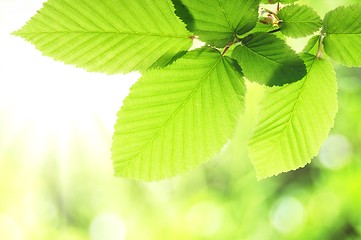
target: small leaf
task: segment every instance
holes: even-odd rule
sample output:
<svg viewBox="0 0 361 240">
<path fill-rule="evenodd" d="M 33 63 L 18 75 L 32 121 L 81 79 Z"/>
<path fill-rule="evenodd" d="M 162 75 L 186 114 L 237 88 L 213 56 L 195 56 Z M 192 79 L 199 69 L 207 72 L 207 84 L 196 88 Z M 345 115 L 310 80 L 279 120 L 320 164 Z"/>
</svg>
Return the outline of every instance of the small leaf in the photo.
<svg viewBox="0 0 361 240">
<path fill-rule="evenodd" d="M 311 37 L 306 45 L 302 51 L 304 53 L 308 53 L 314 55 L 316 55 L 318 50 L 318 45 L 320 38 L 320 36 L 318 35 Z"/>
<path fill-rule="evenodd" d="M 259 22 L 257 22 L 256 26 L 249 32 L 246 34 L 248 35 L 253 33 L 264 32 L 266 33 L 277 29 L 279 28 L 276 26 L 271 25 L 273 24 L 266 24 Z"/>
<path fill-rule="evenodd" d="M 335 73 L 332 65 L 324 60 L 318 60 L 314 55 L 305 55 L 304 59 L 308 69 L 308 74 L 304 79 L 298 82 L 280 87 L 269 89 L 267 94 L 262 103 L 261 115 L 258 124 L 249 144 L 250 155 L 259 179 L 264 178 L 305 166 L 319 152 L 321 145 L 326 139 L 334 123 L 334 119 L 337 111 L 337 85 Z"/>
<path fill-rule="evenodd" d="M 254 28 L 249 32 L 245 35 L 244 36 L 240 36 L 240 38 L 243 38 L 252 34 L 257 33 L 263 32 L 264 33 L 268 33 L 273 35 L 282 40 L 284 40 L 287 38 L 279 31 L 279 27 L 277 26 L 270 25 L 268 24 L 264 24 L 260 22 L 258 22 Z"/>
<path fill-rule="evenodd" d="M 177 10 L 176 12 L 182 20 L 186 23 L 189 30 L 199 36 L 201 40 L 211 45 L 219 47 L 223 47 L 235 39 L 235 34 L 241 35 L 248 32 L 254 28 L 258 19 L 258 11 L 260 0 L 246 0 L 240 1 L 218 0 L 210 0 L 206 1 L 202 0 L 173 0 Z"/>
<path fill-rule="evenodd" d="M 271 34 L 263 33 L 256 33 L 248 36 L 242 40 L 242 44 L 234 49 L 232 56 L 237 59 L 243 70 L 246 78 L 253 81 L 269 86 L 280 85 L 297 81 L 303 78 L 306 74 L 306 68 L 301 58 L 282 40 Z"/>
<path fill-rule="evenodd" d="M 170 0 L 155 1 L 151 0 L 94 0 L 90 1 L 78 0 L 49 0 L 39 12 L 20 30 L 14 33 L 32 43 L 45 55 L 61 61 L 81 67 L 90 71 L 103 72 L 111 74 L 121 72 L 125 73 L 135 70 L 143 71 L 151 67 L 164 66 L 173 61 L 175 57 L 188 49 L 191 45 L 190 33 L 186 30 L 185 26 L 174 13 L 174 9 Z"/>
<path fill-rule="evenodd" d="M 207 47 L 195 50 L 188 53 L 171 65 L 164 68 L 146 72 L 140 80 L 132 87 L 130 95 L 125 99 L 123 106 L 118 114 L 112 148 L 112 156 L 116 175 L 130 178 L 146 180 L 156 180 L 176 175 L 196 166 L 208 160 L 216 154 L 233 134 L 241 112 L 244 107 L 245 86 L 240 67 L 233 59 L 221 55 L 219 51 Z"/>
<path fill-rule="evenodd" d="M 282 33 L 287 36 L 295 38 L 304 37 L 310 35 L 320 29 L 322 25 L 322 20 L 318 15 L 313 9 L 306 6 L 294 5 L 290 5 L 283 8 L 279 11 L 278 16 L 282 21 L 279 24 Z"/>
<path fill-rule="evenodd" d="M 326 14 L 324 21 L 324 32 L 326 35 L 324 41 L 324 49 L 328 56 L 329 56 L 338 62 L 347 66 L 361 66 L 361 19 L 360 15 L 361 11 L 361 5 L 353 5 L 348 7 L 340 7 Z"/>
</svg>

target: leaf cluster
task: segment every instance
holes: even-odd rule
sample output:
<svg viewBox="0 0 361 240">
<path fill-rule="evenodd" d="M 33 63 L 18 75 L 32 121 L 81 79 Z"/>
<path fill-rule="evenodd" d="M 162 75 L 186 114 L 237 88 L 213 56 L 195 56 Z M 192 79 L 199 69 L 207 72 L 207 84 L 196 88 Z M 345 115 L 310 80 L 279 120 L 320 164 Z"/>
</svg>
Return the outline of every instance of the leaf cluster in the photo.
<svg viewBox="0 0 361 240">
<path fill-rule="evenodd" d="M 156 180 L 176 175 L 207 161 L 218 152 L 233 136 L 245 103 L 246 79 L 266 86 L 267 93 L 261 107 L 260 119 L 249 145 L 250 154 L 259 179 L 304 166 L 316 155 L 332 127 L 337 109 L 337 85 L 333 67 L 326 59 L 332 59 L 347 66 L 361 66 L 361 29 L 360 6 L 340 7 L 328 13 L 323 21 L 312 8 L 289 1 L 255 0 L 145 0 L 95 0 L 88 2 L 81 0 L 49 0 L 39 12 L 21 29 L 14 33 L 32 43 L 47 56 L 92 71 L 110 74 L 139 71 L 144 74 L 133 87 L 118 114 L 112 145 L 112 157 L 116 175 L 135 179 Z M 287 45 L 286 38 L 308 37 L 313 35 L 302 54 L 298 54 Z M 190 50 L 195 39 L 204 43 L 203 47 Z"/>
</svg>

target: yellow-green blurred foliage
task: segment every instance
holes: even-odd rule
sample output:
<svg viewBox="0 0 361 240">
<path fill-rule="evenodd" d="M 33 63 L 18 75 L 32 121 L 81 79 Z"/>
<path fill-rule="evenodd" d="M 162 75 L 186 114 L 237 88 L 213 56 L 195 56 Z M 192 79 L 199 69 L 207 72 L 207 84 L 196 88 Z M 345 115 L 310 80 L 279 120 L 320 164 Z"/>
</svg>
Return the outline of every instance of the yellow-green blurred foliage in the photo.
<svg viewBox="0 0 361 240">
<path fill-rule="evenodd" d="M 319 156 L 303 169 L 287 173 L 261 181 L 256 180 L 255 173 L 248 156 L 246 143 L 254 125 L 257 113 L 257 104 L 263 94 L 258 86 L 249 84 L 247 112 L 240 122 L 237 137 L 214 159 L 189 173 L 169 180 L 153 183 L 146 183 L 113 177 L 108 150 L 111 139 L 111 132 L 102 129 L 102 124 L 94 125 L 103 137 L 89 148 L 87 136 L 77 133 L 76 129 L 65 138 L 66 150 L 50 138 L 46 149 L 42 149 L 43 160 L 29 158 L 28 153 L 31 149 L 32 139 L 27 138 L 27 125 L 23 127 L 14 138 L 11 145 L 1 133 L 6 132 L 8 122 L 6 112 L 1 112 L 0 127 L 0 239 L 9 240 L 17 239 L 92 240 L 110 240 L 215 239 L 225 240 L 242 239 L 252 240 L 305 239 L 361 239 L 361 69 L 349 69 L 336 65 L 339 88 L 339 111 L 334 129 L 322 149 Z M 326 12 L 339 5 L 359 1 L 325 1 L 305 0 L 300 2 L 313 7 L 323 16 Z M 106 150 L 98 152 L 97 147 Z"/>
</svg>

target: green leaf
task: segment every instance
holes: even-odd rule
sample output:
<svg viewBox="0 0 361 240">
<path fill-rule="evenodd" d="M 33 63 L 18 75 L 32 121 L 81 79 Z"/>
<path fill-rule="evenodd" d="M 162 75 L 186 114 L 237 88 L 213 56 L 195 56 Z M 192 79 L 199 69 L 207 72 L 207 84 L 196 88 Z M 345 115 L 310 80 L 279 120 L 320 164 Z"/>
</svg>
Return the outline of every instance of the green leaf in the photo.
<svg viewBox="0 0 361 240">
<path fill-rule="evenodd" d="M 302 51 L 304 53 L 308 53 L 313 55 L 317 55 L 319 42 L 320 40 L 320 36 L 318 35 L 314 35 L 316 36 L 311 37 Z"/>
<path fill-rule="evenodd" d="M 254 28 L 249 32 L 245 35 L 244 36 L 240 36 L 240 38 L 245 37 L 251 34 L 263 32 L 264 33 L 269 33 L 273 35 L 282 40 L 285 40 L 286 38 L 279 30 L 278 32 L 279 27 L 278 26 L 274 26 L 269 24 L 265 24 L 260 22 L 258 22 Z"/>
<path fill-rule="evenodd" d="M 187 28 L 198 36 L 203 41 L 209 44 L 219 47 L 224 47 L 235 39 L 235 34 L 241 35 L 253 29 L 255 26 L 258 19 L 258 9 L 260 0 L 245 0 L 241 1 L 219 0 L 209 0 L 205 2 L 204 0 L 173 0 L 177 9 L 176 13 L 178 14 L 183 21 L 187 23 Z"/>
<path fill-rule="evenodd" d="M 240 67 L 233 59 L 221 55 L 219 51 L 207 47 L 195 50 L 188 53 L 171 65 L 164 68 L 146 72 L 140 80 L 132 87 L 130 95 L 125 99 L 123 106 L 118 114 L 112 148 L 112 156 L 116 175 L 130 178 L 146 180 L 156 180 L 176 175 L 185 171 L 211 158 L 220 150 L 233 134 L 240 114 L 244 107 L 245 86 Z"/>
<path fill-rule="evenodd" d="M 260 2 L 267 4 L 274 4 L 278 2 L 282 3 L 283 4 L 290 4 L 295 2 L 299 0 L 278 0 L 280 1 L 276 0 L 263 0 Z"/>
<path fill-rule="evenodd" d="M 257 22 L 256 26 L 249 32 L 245 36 L 249 35 L 249 34 L 261 32 L 267 32 L 265 33 L 278 29 L 278 27 L 277 26 L 273 26 L 273 24 L 266 24 L 259 22 Z"/>
<path fill-rule="evenodd" d="M 326 35 L 324 41 L 324 49 L 328 56 L 329 56 L 338 62 L 347 66 L 361 66 L 361 19 L 360 15 L 361 11 L 361 5 L 353 5 L 348 7 L 340 7 L 326 14 L 324 21 L 324 32 Z"/>
<path fill-rule="evenodd" d="M 242 44 L 234 49 L 232 56 L 237 59 L 243 70 L 245 75 L 250 81 L 254 81 L 268 86 L 281 85 L 297 81 L 303 78 L 306 74 L 306 68 L 301 58 L 282 40 L 271 34 L 263 33 L 256 33 L 248 36 L 242 40 Z"/>
<path fill-rule="evenodd" d="M 170 0 L 155 1 L 151 0 L 94 0 L 90 1 L 78 0 L 49 0 L 37 14 L 20 30 L 14 33 L 32 43 L 46 55 L 58 60 L 84 68 L 89 71 L 104 72 L 110 74 L 122 72 L 124 73 L 136 70 L 144 71 L 150 67 L 164 66 L 172 62 L 177 55 L 188 49 L 192 42 L 190 35 L 185 26 L 174 13 L 174 8 Z"/>
<path fill-rule="evenodd" d="M 318 14 L 311 8 L 306 6 L 294 5 L 286 6 L 279 11 L 278 16 L 282 20 L 279 24 L 282 33 L 287 36 L 295 38 L 304 37 L 310 35 L 320 29 L 322 25 L 322 21 Z"/>
<path fill-rule="evenodd" d="M 318 60 L 314 55 L 305 55 L 304 59 L 308 69 L 308 74 L 304 79 L 298 82 L 281 87 L 269 89 L 268 93 L 262 103 L 262 107 L 260 119 L 253 136 L 250 141 L 249 148 L 252 161 L 256 169 L 258 178 L 260 179 L 305 166 L 319 152 L 321 145 L 326 139 L 334 123 L 334 119 L 337 111 L 337 85 L 335 73 L 332 65 L 328 62 L 324 60 Z"/>
</svg>

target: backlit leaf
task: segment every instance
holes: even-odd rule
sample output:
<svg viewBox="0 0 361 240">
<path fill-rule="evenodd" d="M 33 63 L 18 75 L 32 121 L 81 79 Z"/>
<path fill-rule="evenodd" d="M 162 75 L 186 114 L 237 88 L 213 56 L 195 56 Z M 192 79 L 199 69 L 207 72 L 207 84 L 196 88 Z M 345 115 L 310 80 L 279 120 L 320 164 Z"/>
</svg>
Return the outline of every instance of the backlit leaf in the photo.
<svg viewBox="0 0 361 240">
<path fill-rule="evenodd" d="M 324 49 L 328 56 L 329 56 L 338 62 L 347 66 L 361 66 L 361 14 L 361 5 L 353 5 L 348 7 L 340 7 L 326 14 L 324 21 L 324 32 L 326 35 L 324 41 Z"/>
<path fill-rule="evenodd" d="M 308 69 L 308 73 L 304 79 L 298 82 L 283 86 L 269 89 L 267 94 L 263 101 L 259 122 L 249 144 L 250 155 L 259 179 L 264 178 L 305 166 L 319 152 L 321 145 L 326 139 L 334 123 L 334 119 L 337 111 L 337 84 L 334 70 L 332 65 L 325 60 L 318 60 L 314 55 L 305 55 L 304 59 Z"/>
<path fill-rule="evenodd" d="M 191 44 L 190 33 L 186 30 L 185 26 L 174 13 L 174 9 L 170 0 L 155 1 L 151 0 L 94 0 L 90 1 L 80 0 L 49 0 L 39 12 L 20 30 L 14 33 L 32 43 L 46 55 L 58 60 L 84 68 L 90 71 L 105 72 L 111 74 L 121 72 L 125 73 L 135 70 L 143 71 L 152 66 L 164 66 L 171 62 L 176 56 L 189 48 Z"/>
<path fill-rule="evenodd" d="M 304 53 L 308 53 L 314 55 L 316 55 L 318 51 L 318 48 L 320 37 L 319 35 L 316 35 L 311 37 L 302 51 Z"/>
<path fill-rule="evenodd" d="M 294 5 L 286 6 L 279 11 L 278 16 L 282 20 L 279 24 L 280 29 L 281 27 L 281 32 L 286 36 L 295 38 L 304 37 L 310 35 L 320 29 L 322 25 L 322 20 L 318 15 L 313 9 L 306 6 Z"/>
<path fill-rule="evenodd" d="M 245 86 L 240 67 L 233 59 L 221 55 L 219 51 L 209 48 L 201 48 L 188 53 L 171 65 L 165 68 L 146 72 L 140 80 L 132 87 L 130 95 L 125 99 L 123 106 L 118 114 L 112 148 L 112 156 L 116 175 L 143 180 L 156 180 L 176 175 L 185 171 L 208 160 L 217 153 L 232 135 L 244 105 Z"/>
<path fill-rule="evenodd" d="M 297 0 L 278 0 L 280 1 L 276 0 L 263 0 L 260 2 L 267 4 L 274 4 L 278 2 L 282 3 L 283 4 L 289 4 L 299 1 Z"/>
<path fill-rule="evenodd" d="M 187 25 L 187 28 L 198 36 L 203 41 L 218 47 L 223 47 L 235 39 L 235 34 L 241 35 L 253 29 L 255 26 L 258 19 L 258 11 L 260 0 L 244 0 L 240 1 L 228 0 L 210 0 L 206 1 L 202 0 L 173 0 L 177 8 L 176 12 Z"/>
<path fill-rule="evenodd" d="M 246 78 L 253 81 L 269 86 L 280 85 L 297 81 L 303 78 L 306 74 L 306 68 L 301 58 L 282 40 L 271 34 L 265 33 L 256 33 L 248 36 L 242 40 L 242 45 L 236 47 L 233 52 L 232 56 L 237 59 L 243 70 Z"/>
</svg>

